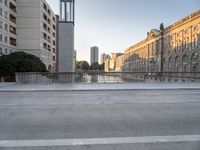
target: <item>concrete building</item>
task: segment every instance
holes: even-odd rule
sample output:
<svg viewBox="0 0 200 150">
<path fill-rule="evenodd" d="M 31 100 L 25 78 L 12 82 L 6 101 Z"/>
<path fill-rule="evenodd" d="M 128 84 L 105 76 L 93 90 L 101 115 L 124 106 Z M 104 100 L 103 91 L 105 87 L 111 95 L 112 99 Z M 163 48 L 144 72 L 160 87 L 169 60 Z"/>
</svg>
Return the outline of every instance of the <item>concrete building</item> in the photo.
<svg viewBox="0 0 200 150">
<path fill-rule="evenodd" d="M 75 17 L 74 13 L 75 9 L 74 0 L 60 0 L 60 13 L 59 30 L 59 37 L 58 35 L 59 43 L 59 50 L 58 61 L 59 65 L 58 71 L 61 72 L 71 72 L 75 71 L 74 51 L 74 19 L 75 21 L 74 15 Z"/>
<path fill-rule="evenodd" d="M 106 59 L 104 65 L 104 70 L 105 72 L 109 72 L 110 70 L 110 59 Z"/>
<path fill-rule="evenodd" d="M 124 71 L 124 59 L 125 55 L 124 54 L 119 56 L 116 58 L 115 68 L 115 72 L 120 72 Z"/>
<path fill-rule="evenodd" d="M 17 50 L 20 51 L 24 51 L 28 53 L 32 54 L 40 58 L 46 66 L 48 70 L 53 72 L 56 71 L 56 50 L 57 52 L 56 45 L 56 16 L 50 7 L 45 0 L 17 0 Z"/>
<path fill-rule="evenodd" d="M 93 47 L 91 47 L 90 56 L 90 64 L 92 64 L 96 62 L 99 62 L 99 48 L 95 46 Z"/>
<path fill-rule="evenodd" d="M 122 71 L 122 69 L 124 66 L 124 57 L 123 53 L 112 53 L 112 58 L 108 59 L 106 59 L 105 64 L 104 71 L 107 72 L 112 71 L 110 72 Z"/>
<path fill-rule="evenodd" d="M 106 59 L 110 59 L 111 58 L 110 55 L 103 53 L 101 56 L 101 64 L 105 63 Z"/>
<path fill-rule="evenodd" d="M 16 50 L 17 43 L 16 40 L 17 36 L 16 38 L 17 31 L 16 28 L 16 18 L 17 14 L 16 5 L 16 1 L 14 0 L 0 0 L 0 56 L 2 55 L 6 55 Z"/>
<path fill-rule="evenodd" d="M 162 24 L 159 30 L 154 29 L 147 33 L 147 38 L 132 46 L 125 50 L 125 67 L 124 65 L 126 71 L 137 72 L 200 72 L 200 10 L 180 20 L 166 28 Z"/>
</svg>

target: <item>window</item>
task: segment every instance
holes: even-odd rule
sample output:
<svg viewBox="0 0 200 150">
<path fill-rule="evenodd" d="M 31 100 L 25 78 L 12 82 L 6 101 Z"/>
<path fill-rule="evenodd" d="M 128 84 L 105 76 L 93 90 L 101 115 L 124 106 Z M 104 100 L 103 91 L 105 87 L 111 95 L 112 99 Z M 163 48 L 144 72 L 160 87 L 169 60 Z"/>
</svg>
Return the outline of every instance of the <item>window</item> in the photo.
<svg viewBox="0 0 200 150">
<path fill-rule="evenodd" d="M 10 26 L 10 32 L 14 34 L 16 34 L 16 28 L 12 26 Z"/>
<path fill-rule="evenodd" d="M 3 23 L 4 22 L 0 21 L 0 29 L 3 29 Z"/>
<path fill-rule="evenodd" d="M 8 32 L 8 25 L 6 24 L 4 24 L 4 30 Z"/>
<path fill-rule="evenodd" d="M 16 46 L 16 39 L 11 37 L 10 38 L 10 44 L 14 46 Z"/>
<path fill-rule="evenodd" d="M 3 11 L 1 7 L 0 9 L 0 15 L 2 16 L 3 15 Z"/>
<path fill-rule="evenodd" d="M 6 35 L 4 38 L 5 43 L 8 43 L 8 37 Z"/>
<path fill-rule="evenodd" d="M 5 55 L 9 54 L 8 53 L 8 49 L 5 49 Z"/>
<path fill-rule="evenodd" d="M 5 6 L 8 6 L 8 0 L 5 0 Z"/>
<path fill-rule="evenodd" d="M 198 39 L 196 37 L 194 40 L 194 46 L 193 44 L 194 47 L 192 48 L 197 48 L 198 44 Z"/>
<path fill-rule="evenodd" d="M 8 12 L 5 11 L 4 18 L 8 19 Z"/>
<path fill-rule="evenodd" d="M 2 48 L 0 46 L 0 57 L 3 53 Z"/>
<path fill-rule="evenodd" d="M 3 39 L 3 35 L 1 33 L 0 35 L 0 41 L 4 40 Z"/>
</svg>

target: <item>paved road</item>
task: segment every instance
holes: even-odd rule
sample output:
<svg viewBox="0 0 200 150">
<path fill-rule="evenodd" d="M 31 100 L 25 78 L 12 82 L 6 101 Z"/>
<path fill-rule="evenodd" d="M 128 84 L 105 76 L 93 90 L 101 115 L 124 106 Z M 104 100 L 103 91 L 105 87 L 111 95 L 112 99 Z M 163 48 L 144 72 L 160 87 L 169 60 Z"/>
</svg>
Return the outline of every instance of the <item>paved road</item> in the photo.
<svg viewBox="0 0 200 150">
<path fill-rule="evenodd" d="M 64 92 L 0 92 L 0 150 L 41 150 L 45 149 L 52 150 L 122 150 L 194 150 L 200 150 L 200 90 L 157 90 L 139 91 L 97 91 L 89 92 L 85 91 L 73 92 L 68 91 Z"/>
</svg>

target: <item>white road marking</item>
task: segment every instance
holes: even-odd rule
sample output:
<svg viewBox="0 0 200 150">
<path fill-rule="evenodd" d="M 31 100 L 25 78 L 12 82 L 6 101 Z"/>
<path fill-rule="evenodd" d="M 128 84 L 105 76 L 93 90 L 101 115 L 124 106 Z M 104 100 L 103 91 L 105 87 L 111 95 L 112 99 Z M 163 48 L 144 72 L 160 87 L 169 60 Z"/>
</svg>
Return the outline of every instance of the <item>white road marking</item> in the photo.
<svg viewBox="0 0 200 150">
<path fill-rule="evenodd" d="M 166 143 L 185 142 L 199 142 L 200 140 L 200 135 L 180 135 L 176 136 L 159 136 L 139 137 L 130 137 L 110 138 L 100 138 L 80 139 L 61 139 L 41 140 L 8 140 L 0 141 L 0 147 L 5 147 L 3 148 L 10 147 L 40 147 L 59 146 L 72 146 L 97 145 L 105 145 L 124 144 L 134 144 L 153 143 Z"/>
</svg>

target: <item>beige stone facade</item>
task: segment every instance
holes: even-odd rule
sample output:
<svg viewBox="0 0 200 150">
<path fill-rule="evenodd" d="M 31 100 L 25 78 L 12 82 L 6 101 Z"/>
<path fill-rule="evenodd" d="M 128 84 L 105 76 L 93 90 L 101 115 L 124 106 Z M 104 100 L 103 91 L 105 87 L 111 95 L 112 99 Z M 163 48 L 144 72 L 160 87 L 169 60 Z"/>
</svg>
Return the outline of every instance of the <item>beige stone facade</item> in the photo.
<svg viewBox="0 0 200 150">
<path fill-rule="evenodd" d="M 149 32 L 146 39 L 132 46 L 125 50 L 124 63 L 124 70 L 132 72 L 200 72 L 200 10 L 182 19 L 170 26 L 164 29 L 163 31 L 154 29 Z"/>
<path fill-rule="evenodd" d="M 106 59 L 105 63 L 105 67 L 104 71 L 109 72 L 109 71 L 112 72 L 122 71 L 122 69 L 124 65 L 124 57 L 123 53 L 112 53 L 112 58 L 108 59 Z"/>
</svg>

